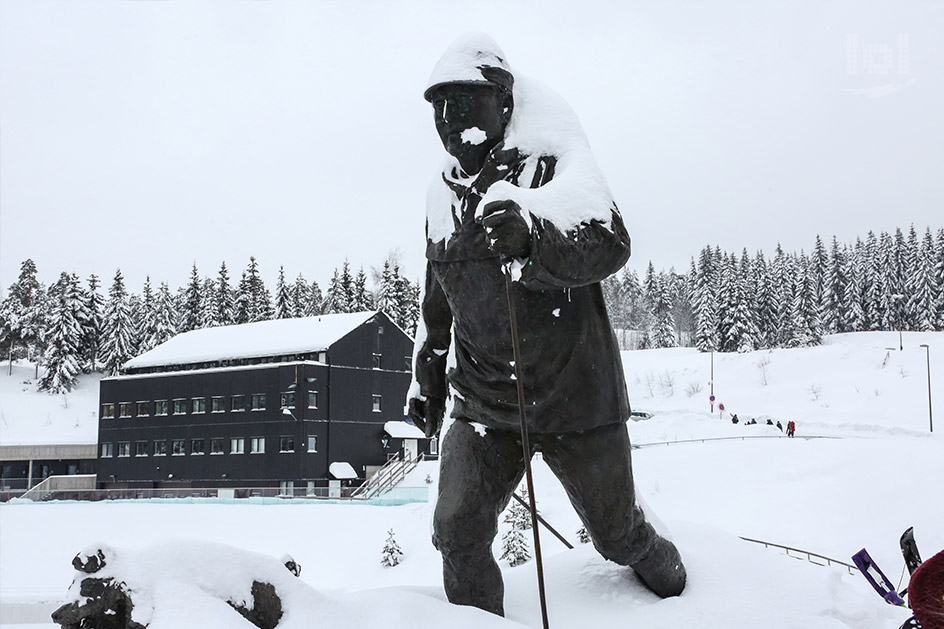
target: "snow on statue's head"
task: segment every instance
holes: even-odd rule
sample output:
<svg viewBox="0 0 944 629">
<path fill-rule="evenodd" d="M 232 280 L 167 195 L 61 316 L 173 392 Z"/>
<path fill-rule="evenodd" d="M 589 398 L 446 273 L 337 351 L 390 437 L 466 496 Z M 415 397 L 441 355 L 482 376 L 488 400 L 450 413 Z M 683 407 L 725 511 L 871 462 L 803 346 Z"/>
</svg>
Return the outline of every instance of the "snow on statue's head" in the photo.
<svg viewBox="0 0 944 629">
<path fill-rule="evenodd" d="M 514 78 L 501 50 L 491 38 L 483 34 L 468 34 L 457 39 L 442 56 L 432 72 L 424 96 L 433 106 L 436 129 L 446 151 L 456 159 L 467 174 L 477 173 L 481 168 L 489 152 L 502 140 L 514 108 L 513 93 Z"/>
</svg>

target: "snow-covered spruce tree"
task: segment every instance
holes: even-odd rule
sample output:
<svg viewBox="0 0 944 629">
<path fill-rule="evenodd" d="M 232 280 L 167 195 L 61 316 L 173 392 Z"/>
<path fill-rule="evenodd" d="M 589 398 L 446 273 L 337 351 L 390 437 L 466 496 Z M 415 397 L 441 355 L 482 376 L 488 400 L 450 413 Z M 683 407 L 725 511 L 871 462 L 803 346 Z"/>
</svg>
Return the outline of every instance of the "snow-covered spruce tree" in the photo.
<svg viewBox="0 0 944 629">
<path fill-rule="evenodd" d="M 188 283 L 183 292 L 180 306 L 179 327 L 179 331 L 183 333 L 193 330 L 200 329 L 203 323 L 203 310 L 202 287 L 198 270 L 195 261 L 192 266 L 191 274 Z"/>
<path fill-rule="evenodd" d="M 309 308 L 311 296 L 311 288 L 301 273 L 299 273 L 295 281 L 290 288 L 290 300 L 291 316 L 295 318 L 306 317 Z"/>
<path fill-rule="evenodd" d="M 177 311 L 167 282 L 162 282 L 159 288 L 156 298 L 156 318 L 153 331 L 154 337 L 147 342 L 153 347 L 162 344 L 177 334 Z"/>
<path fill-rule="evenodd" d="M 510 528 L 502 537 L 502 553 L 499 560 L 507 560 L 510 567 L 515 567 L 529 561 L 531 557 L 529 546 L 523 532 L 515 528 Z"/>
<path fill-rule="evenodd" d="M 340 308 L 343 301 L 342 291 L 340 281 L 340 276 L 337 268 L 335 268 L 322 302 L 322 310 L 323 314 L 333 314 L 343 312 Z"/>
<path fill-rule="evenodd" d="M 324 303 L 325 299 L 323 294 L 317 281 L 312 281 L 309 294 L 309 300 L 306 312 L 306 316 L 316 316 L 324 313 Z"/>
<path fill-rule="evenodd" d="M 716 280 L 710 248 L 706 246 L 700 253 L 697 267 L 692 274 L 692 285 L 691 296 L 695 322 L 695 347 L 702 352 L 714 351 L 718 349 L 717 295 L 715 290 Z M 692 260 L 692 267 L 696 265 Z"/>
<path fill-rule="evenodd" d="M 290 318 L 294 315 L 289 288 L 285 280 L 284 266 L 280 266 L 279 273 L 276 285 L 274 319 L 283 319 Z"/>
<path fill-rule="evenodd" d="M 134 326 L 137 332 L 137 354 L 144 353 L 156 346 L 157 311 L 158 307 L 157 297 L 152 289 L 149 275 L 147 275 L 143 286 L 140 300 L 141 304 L 139 309 L 131 312 L 135 321 Z"/>
<path fill-rule="evenodd" d="M 20 273 L 16 281 L 8 289 L 7 296 L 0 305 L 0 342 L 10 363 L 9 372 L 12 373 L 12 361 L 21 357 L 36 361 L 41 357 L 44 344 L 45 316 L 45 290 L 37 278 L 37 269 L 35 264 L 30 258 L 21 263 Z"/>
<path fill-rule="evenodd" d="M 826 282 L 829 259 L 825 246 L 819 234 L 815 236 L 815 243 L 810 258 L 810 264 L 809 269 L 812 285 L 813 295 L 818 307 L 822 312 L 823 304 L 823 298 Z"/>
<path fill-rule="evenodd" d="M 81 371 L 78 352 L 82 334 L 82 329 L 78 313 L 84 306 L 77 278 L 73 275 L 63 272 L 51 291 L 51 309 L 48 336 L 48 344 L 43 360 L 45 369 L 37 389 L 55 394 L 71 391 L 77 380 L 77 376 Z"/>
<path fill-rule="evenodd" d="M 133 340 L 135 333 L 128 304 L 128 296 L 125 289 L 123 277 L 119 268 L 116 273 L 113 283 L 110 289 L 103 322 L 102 342 L 99 359 L 102 365 L 103 373 L 110 376 L 119 375 L 122 367 L 132 356 Z"/>
<path fill-rule="evenodd" d="M 401 319 L 400 304 L 397 298 L 397 292 L 398 288 L 396 283 L 390 261 L 388 258 L 384 263 L 380 279 L 380 285 L 377 300 L 377 308 L 383 311 L 394 321 Z"/>
<path fill-rule="evenodd" d="M 938 330 L 944 330 L 944 227 L 937 232 L 936 243 L 936 249 L 934 273 L 934 284 L 936 288 L 935 309 L 935 328 Z"/>
<path fill-rule="evenodd" d="M 755 348 L 756 328 L 748 299 L 745 293 L 744 283 L 736 257 L 732 254 L 722 276 L 722 300 L 725 306 L 724 311 L 724 319 L 721 323 L 723 334 L 721 338 L 721 350 L 727 352 L 744 352 L 751 351 Z"/>
<path fill-rule="evenodd" d="M 243 323 L 254 322 L 269 319 L 274 313 L 269 293 L 260 275 L 256 259 L 251 255 L 250 260 L 239 286 L 237 298 L 237 310 L 244 308 L 243 314 L 246 320 L 237 322 Z"/>
<path fill-rule="evenodd" d="M 591 543 L 592 540 L 585 526 L 581 526 L 577 531 L 576 534 L 579 542 L 584 544 Z"/>
<path fill-rule="evenodd" d="M 334 297 L 336 311 L 340 313 L 351 313 L 354 299 L 354 293 L 353 278 L 350 271 L 350 261 L 346 258 L 343 263 L 336 290 Z"/>
<path fill-rule="evenodd" d="M 395 534 L 393 529 L 388 529 L 388 537 L 382 552 L 381 565 L 388 567 L 394 567 L 400 564 L 403 553 L 395 539 Z"/>
<path fill-rule="evenodd" d="M 372 293 L 367 289 L 367 276 L 363 268 L 364 267 L 360 267 L 358 272 L 354 279 L 353 288 L 352 311 L 357 312 L 369 311 L 374 309 L 374 302 Z"/>
<path fill-rule="evenodd" d="M 845 317 L 847 309 L 846 301 L 847 281 L 845 255 L 834 235 L 833 237 L 829 257 L 825 281 L 823 299 L 823 310 L 825 330 L 829 333 L 836 333 L 848 331 L 848 323 Z"/>
<path fill-rule="evenodd" d="M 216 281 L 212 278 L 208 276 L 203 277 L 201 289 L 201 328 L 213 327 L 214 323 L 214 316 L 212 310 L 212 299 L 216 292 Z"/>
<path fill-rule="evenodd" d="M 865 330 L 880 330 L 882 317 L 880 308 L 882 289 L 880 269 L 880 253 L 878 247 L 878 240 L 873 231 L 869 231 L 864 242 L 863 257 L 860 270 L 861 278 L 862 304 Z"/>
<path fill-rule="evenodd" d="M 676 331 L 668 285 L 669 279 L 664 272 L 656 276 L 652 293 L 650 297 L 654 318 L 654 323 L 652 329 L 652 344 L 654 348 L 669 348 L 678 346 L 678 340 L 676 336 Z"/>
<path fill-rule="evenodd" d="M 101 284 L 97 275 L 91 274 L 87 282 L 88 286 L 85 292 L 85 309 L 87 318 L 83 327 L 83 335 L 80 347 L 80 357 L 82 369 L 87 373 L 98 371 L 99 367 L 97 360 L 100 349 L 101 337 L 105 307 L 105 301 L 99 290 Z"/>
<path fill-rule="evenodd" d="M 934 241 L 929 228 L 927 229 L 915 255 L 908 281 L 909 293 L 908 310 L 913 329 L 921 331 L 933 331 L 936 327 L 936 313 L 937 289 L 934 283 Z"/>
<path fill-rule="evenodd" d="M 755 257 L 754 271 L 755 275 L 755 287 L 756 323 L 758 330 L 758 336 L 757 340 L 758 348 L 774 348 L 778 334 L 777 325 L 777 298 L 771 278 L 771 266 L 767 262 L 763 253 L 758 251 Z"/>
<path fill-rule="evenodd" d="M 228 270 L 224 261 L 219 269 L 214 287 L 214 291 L 210 299 L 209 310 L 209 326 L 213 327 L 220 326 L 230 325 L 234 323 L 235 315 L 235 297 L 230 282 Z"/>
</svg>

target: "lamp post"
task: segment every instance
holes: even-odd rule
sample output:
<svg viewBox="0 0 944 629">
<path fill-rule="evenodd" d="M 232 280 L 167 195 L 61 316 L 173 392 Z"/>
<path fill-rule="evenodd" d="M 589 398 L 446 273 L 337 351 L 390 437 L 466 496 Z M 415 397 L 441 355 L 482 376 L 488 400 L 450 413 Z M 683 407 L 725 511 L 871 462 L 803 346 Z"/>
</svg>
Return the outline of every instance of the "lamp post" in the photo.
<svg viewBox="0 0 944 629">
<path fill-rule="evenodd" d="M 929 344 L 921 344 L 920 347 L 924 348 L 926 352 L 927 371 L 928 383 L 928 394 L 929 416 L 929 424 L 930 432 L 933 432 L 933 418 L 932 409 L 931 386 L 930 369 L 929 348 Z"/>
<path fill-rule="evenodd" d="M 903 351 L 903 347 L 902 328 L 904 324 L 900 317 L 898 308 L 901 301 L 905 298 L 905 294 L 893 294 L 889 296 L 895 304 L 894 319 L 897 323 L 899 335 L 899 351 Z"/>
</svg>

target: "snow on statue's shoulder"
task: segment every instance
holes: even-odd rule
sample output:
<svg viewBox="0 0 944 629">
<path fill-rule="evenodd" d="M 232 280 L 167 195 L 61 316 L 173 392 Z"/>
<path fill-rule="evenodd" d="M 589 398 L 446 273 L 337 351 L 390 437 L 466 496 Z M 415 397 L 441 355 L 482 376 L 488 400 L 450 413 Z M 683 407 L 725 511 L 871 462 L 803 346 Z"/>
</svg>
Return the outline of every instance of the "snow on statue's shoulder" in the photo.
<svg viewBox="0 0 944 629">
<path fill-rule="evenodd" d="M 516 74 L 514 90 L 515 109 L 506 134 L 504 149 L 515 147 L 530 157 L 554 156 L 557 160 L 553 179 L 541 187 L 532 189 L 519 187 L 505 181 L 499 181 L 491 186 L 479 205 L 479 210 L 492 201 L 508 199 L 514 200 L 526 211 L 553 224 L 563 232 L 593 221 L 609 224 L 615 206 L 609 186 L 599 169 L 590 149 L 588 141 L 576 115 L 563 98 L 546 86 Z M 529 181 L 528 176 L 522 176 L 521 181 Z"/>
</svg>

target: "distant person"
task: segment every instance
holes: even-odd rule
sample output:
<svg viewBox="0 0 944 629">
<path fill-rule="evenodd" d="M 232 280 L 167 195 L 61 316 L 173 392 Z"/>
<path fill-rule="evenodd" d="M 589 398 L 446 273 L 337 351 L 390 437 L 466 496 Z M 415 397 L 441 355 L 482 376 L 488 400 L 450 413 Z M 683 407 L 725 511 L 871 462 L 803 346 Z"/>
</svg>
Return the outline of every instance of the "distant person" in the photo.
<svg viewBox="0 0 944 629">
<path fill-rule="evenodd" d="M 747 423 L 747 425 L 756 425 L 757 423 L 756 419 L 755 418 L 751 418 Z"/>
<path fill-rule="evenodd" d="M 783 431 L 783 427 L 780 421 L 779 420 L 776 422 L 776 426 L 782 433 Z"/>
<path fill-rule="evenodd" d="M 793 436 L 794 438 L 795 430 L 795 422 L 793 421 L 789 421 L 787 425 L 787 436 L 792 438 Z"/>
<path fill-rule="evenodd" d="M 737 414 L 732 414 L 731 420 L 733 424 L 738 424 L 739 420 Z"/>
<path fill-rule="evenodd" d="M 770 425 L 770 426 L 774 425 L 772 419 L 768 418 L 766 421 L 766 425 Z"/>
</svg>

